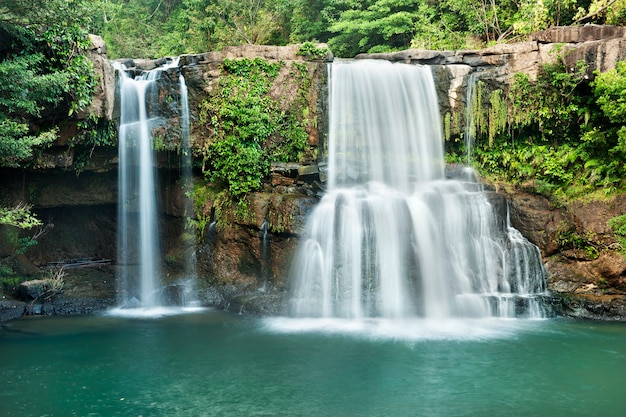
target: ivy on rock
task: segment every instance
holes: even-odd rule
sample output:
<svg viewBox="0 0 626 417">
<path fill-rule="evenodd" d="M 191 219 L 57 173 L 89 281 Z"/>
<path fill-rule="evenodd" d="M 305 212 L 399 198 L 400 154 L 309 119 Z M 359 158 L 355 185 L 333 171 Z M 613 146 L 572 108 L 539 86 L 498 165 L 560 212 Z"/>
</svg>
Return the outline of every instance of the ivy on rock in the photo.
<svg viewBox="0 0 626 417">
<path fill-rule="evenodd" d="M 281 71 L 286 65 L 283 61 L 272 62 L 259 58 L 245 59 L 225 60 L 222 65 L 223 73 L 209 98 L 200 105 L 199 121 L 208 130 L 208 138 L 198 151 L 206 178 L 228 192 L 233 199 L 238 199 L 245 194 L 260 189 L 264 178 L 268 175 L 271 161 L 297 162 L 307 147 L 307 100 L 289 100 L 290 94 L 285 95 L 281 88 L 286 88 L 287 81 L 278 79 Z M 293 68 L 301 77 L 297 78 L 300 97 L 310 84 L 306 65 L 293 63 Z"/>
</svg>

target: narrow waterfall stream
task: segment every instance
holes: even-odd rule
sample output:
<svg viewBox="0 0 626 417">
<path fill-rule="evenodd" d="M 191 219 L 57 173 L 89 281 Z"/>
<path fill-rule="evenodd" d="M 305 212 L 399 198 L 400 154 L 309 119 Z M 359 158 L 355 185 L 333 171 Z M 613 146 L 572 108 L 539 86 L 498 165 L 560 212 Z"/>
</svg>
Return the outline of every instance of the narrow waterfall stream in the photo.
<svg viewBox="0 0 626 417">
<path fill-rule="evenodd" d="M 541 317 L 545 315 L 542 298 L 546 290 L 545 275 L 539 250 L 508 224 L 507 216 L 495 210 L 481 184 L 467 179 L 446 179 L 440 118 L 435 87 L 429 67 L 367 60 L 341 61 L 332 64 L 329 80 L 329 176 L 327 192 L 310 217 L 292 270 L 290 312 L 295 317 L 381 318 L 426 318 Z"/>
<path fill-rule="evenodd" d="M 180 116 L 181 132 L 181 185 L 183 190 L 184 206 L 184 215 L 186 219 L 192 219 L 194 216 L 194 208 L 193 193 L 194 189 L 192 167 L 192 151 L 190 135 L 190 116 L 188 98 L 188 90 L 185 79 L 182 73 L 179 76 L 180 100 L 181 118 Z M 193 287 L 197 273 L 197 262 L 195 248 L 195 236 L 196 230 L 193 222 L 189 221 L 185 221 L 185 262 L 186 268 L 185 275 Z"/>
<path fill-rule="evenodd" d="M 165 65 L 133 77 L 133 71 L 129 71 L 122 64 L 116 63 L 120 96 L 119 155 L 118 204 L 118 303 L 124 309 L 152 309 L 170 304 L 163 295 L 161 263 L 163 257 L 160 242 L 158 192 L 158 182 L 151 131 L 162 116 L 150 111 L 150 104 L 158 101 L 158 88 L 156 82 L 164 71 L 178 67 L 178 59 L 174 59 Z M 187 214 L 193 209 L 191 199 L 191 156 L 189 138 L 189 111 L 187 101 L 187 89 L 182 73 L 179 77 L 180 92 L 181 154 L 181 177 L 183 193 L 187 195 Z M 195 278 L 195 263 L 193 243 L 187 249 L 187 279 Z M 184 305 L 189 291 L 181 287 L 176 290 L 181 293 L 178 301 Z M 193 231 L 186 230 L 187 234 L 193 239 Z"/>
</svg>

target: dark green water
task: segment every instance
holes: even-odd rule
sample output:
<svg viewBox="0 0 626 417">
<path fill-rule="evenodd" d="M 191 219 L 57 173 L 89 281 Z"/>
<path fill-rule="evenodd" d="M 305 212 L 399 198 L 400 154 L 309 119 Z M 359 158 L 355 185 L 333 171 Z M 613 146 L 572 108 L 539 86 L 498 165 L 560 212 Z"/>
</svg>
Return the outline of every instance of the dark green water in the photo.
<svg viewBox="0 0 626 417">
<path fill-rule="evenodd" d="M 0 416 L 405 416 L 626 416 L 626 325 L 576 322 L 561 320 L 533 321 L 433 322 L 383 322 L 299 321 L 284 319 L 255 319 L 207 311 L 201 313 L 149 319 L 103 317 L 24 319 L 10 323 L 10 331 L 0 330 Z"/>
</svg>

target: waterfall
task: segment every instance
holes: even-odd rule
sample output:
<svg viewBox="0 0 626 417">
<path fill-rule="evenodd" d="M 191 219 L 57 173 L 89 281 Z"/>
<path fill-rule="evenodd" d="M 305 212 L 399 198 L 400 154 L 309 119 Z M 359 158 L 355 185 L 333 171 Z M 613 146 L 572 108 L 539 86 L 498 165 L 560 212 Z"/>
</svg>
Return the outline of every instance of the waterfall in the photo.
<svg viewBox="0 0 626 417">
<path fill-rule="evenodd" d="M 261 245 L 260 249 L 261 255 L 261 266 L 263 283 L 260 291 L 267 291 L 269 284 L 270 271 L 269 244 L 269 223 L 266 218 L 261 225 L 260 234 L 260 241 Z"/>
<path fill-rule="evenodd" d="M 155 70 L 143 72 L 136 77 L 121 63 L 113 63 L 118 73 L 118 81 L 120 97 L 118 208 L 118 302 L 123 308 L 136 307 L 150 309 L 171 303 L 165 298 L 179 298 L 183 304 L 188 292 L 186 288 L 176 288 L 165 295 L 161 274 L 161 266 L 162 254 L 160 244 L 161 235 L 159 229 L 157 187 L 158 181 L 151 132 L 161 117 L 152 109 L 158 101 L 158 87 L 156 82 L 164 71 L 178 66 L 178 58 Z M 187 195 L 191 196 L 191 159 L 189 137 L 189 115 L 186 86 L 182 74 L 179 78 L 181 101 L 181 140 L 183 189 Z M 195 261 L 190 257 L 187 263 L 195 276 Z"/>
<path fill-rule="evenodd" d="M 328 190 L 309 218 L 292 270 L 290 307 L 292 315 L 299 317 L 383 318 L 524 317 L 541 317 L 543 313 L 541 298 L 545 290 L 545 275 L 538 249 L 508 224 L 508 219 L 497 212 L 480 183 L 466 178 L 446 179 L 438 102 L 430 68 L 425 66 L 394 64 L 384 61 L 363 60 L 354 62 L 340 61 L 332 64 L 329 79 L 329 115 Z"/>
<path fill-rule="evenodd" d="M 185 219 L 194 219 L 194 204 L 193 195 L 194 191 L 192 169 L 192 151 L 190 137 L 190 121 L 188 99 L 188 91 L 185 79 L 182 73 L 179 76 L 180 99 L 181 115 L 180 119 L 181 127 L 181 180 L 184 197 L 184 213 Z M 194 223 L 190 221 L 185 221 L 185 254 L 186 276 L 193 280 L 196 276 L 196 268 L 195 235 L 196 231 Z"/>
<path fill-rule="evenodd" d="M 477 128 L 475 119 L 472 113 L 475 108 L 475 101 L 479 98 L 476 91 L 477 81 L 477 77 L 475 73 L 470 73 L 467 79 L 466 93 L 465 122 L 464 136 L 466 148 L 467 156 L 466 162 L 468 167 L 471 166 L 472 149 Z"/>
</svg>

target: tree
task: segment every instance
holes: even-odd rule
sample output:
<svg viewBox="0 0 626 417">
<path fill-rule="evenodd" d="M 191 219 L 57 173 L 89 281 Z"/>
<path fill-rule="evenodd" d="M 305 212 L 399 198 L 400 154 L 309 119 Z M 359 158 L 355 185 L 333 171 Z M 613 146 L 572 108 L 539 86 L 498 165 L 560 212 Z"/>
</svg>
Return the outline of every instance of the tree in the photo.
<svg viewBox="0 0 626 417">
<path fill-rule="evenodd" d="M 592 23 L 616 25 L 623 25 L 626 21 L 626 0 L 592 0 L 586 5 L 580 5 L 575 16 L 573 18 L 573 23 L 579 24 L 582 23 Z"/>
<path fill-rule="evenodd" d="M 50 0 L 43 2 L 35 2 L 28 0 L 2 0 L 0 7 L 0 167 L 17 167 L 32 159 L 35 150 L 51 143 L 57 138 L 57 130 L 50 125 L 58 117 L 66 117 L 89 104 L 95 82 L 91 62 L 81 53 L 89 44 L 87 33 L 92 26 L 94 14 L 99 1 L 81 0 Z M 30 212 L 30 206 L 19 205 L 12 208 L 0 206 L 0 225 L 9 225 L 21 228 L 30 228 L 42 224 Z"/>
<path fill-rule="evenodd" d="M 301 42 L 312 41 L 327 42 L 332 35 L 329 29 L 330 25 L 337 20 L 340 14 L 341 10 L 338 6 L 337 1 L 331 0 L 295 0 L 293 3 L 293 11 L 291 17 L 291 32 L 290 37 L 292 41 Z"/>
<path fill-rule="evenodd" d="M 379 52 L 407 48 L 415 35 L 416 24 L 419 18 L 417 11 L 420 5 L 420 0 L 377 0 L 372 2 L 368 1 L 354 2 L 349 9 L 342 12 L 337 21 L 331 24 L 329 31 L 336 34 L 329 39 L 329 46 L 334 53 L 340 56 L 353 56 L 361 52 Z"/>
<path fill-rule="evenodd" d="M 216 24 L 211 36 L 211 44 L 219 48 L 230 45 L 251 44 L 266 44 L 280 28 L 278 23 L 280 18 L 275 8 L 276 4 L 266 0 L 219 0 L 208 7 L 207 12 L 216 17 Z"/>
<path fill-rule="evenodd" d="M 80 0 L 52 0 L 45 2 L 34 2 L 22 0 L 5 0 L 0 5 L 0 36 L 3 40 L 0 49 L 0 166 L 16 166 L 32 156 L 33 149 L 51 143 L 56 137 L 56 130 L 47 126 L 46 119 L 53 119 L 60 114 L 67 115 L 89 104 L 95 82 L 91 64 L 81 51 L 89 45 L 87 34 L 93 20 L 90 14 L 94 9 L 96 1 Z"/>
<path fill-rule="evenodd" d="M 42 222 L 31 213 L 31 206 L 20 204 L 13 208 L 0 207 L 0 225 L 7 225 L 23 229 L 29 229 L 37 226 L 41 226 Z"/>
<path fill-rule="evenodd" d="M 110 57 L 115 58 L 123 57 L 132 58 L 155 58 L 170 54 L 167 45 L 171 45 L 172 39 L 168 36 L 168 25 L 184 3 L 182 0 L 136 0 L 132 1 L 120 0 L 111 0 L 103 30 L 103 36 L 107 44 Z"/>
</svg>

